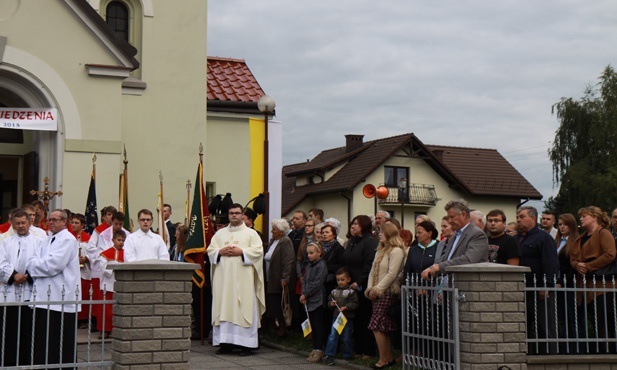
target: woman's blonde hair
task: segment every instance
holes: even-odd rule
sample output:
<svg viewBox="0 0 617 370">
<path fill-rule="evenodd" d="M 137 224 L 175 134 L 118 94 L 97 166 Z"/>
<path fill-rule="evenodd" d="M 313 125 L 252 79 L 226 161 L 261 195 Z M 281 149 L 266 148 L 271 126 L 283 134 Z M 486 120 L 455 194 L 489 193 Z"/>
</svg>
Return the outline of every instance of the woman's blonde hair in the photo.
<svg viewBox="0 0 617 370">
<path fill-rule="evenodd" d="M 400 236 L 398 228 L 394 224 L 387 223 L 380 226 L 382 235 L 384 235 L 386 239 L 385 243 L 380 243 L 378 249 L 404 248 L 404 241 Z"/>
<path fill-rule="evenodd" d="M 579 217 L 583 215 L 589 215 L 596 218 L 598 225 L 605 228 L 610 225 L 610 219 L 607 214 L 607 213 L 602 211 L 599 207 L 593 206 L 584 207 L 579 209 L 578 214 Z"/>
</svg>

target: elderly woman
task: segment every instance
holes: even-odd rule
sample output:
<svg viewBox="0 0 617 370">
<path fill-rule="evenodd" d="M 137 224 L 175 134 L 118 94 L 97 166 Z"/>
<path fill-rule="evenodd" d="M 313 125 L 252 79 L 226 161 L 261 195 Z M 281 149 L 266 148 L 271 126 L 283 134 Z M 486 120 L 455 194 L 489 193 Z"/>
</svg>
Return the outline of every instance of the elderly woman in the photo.
<svg viewBox="0 0 617 370">
<path fill-rule="evenodd" d="M 600 288 L 613 288 L 612 277 L 616 271 L 615 266 L 616 250 L 615 241 L 607 227 L 610 221 L 606 213 L 594 206 L 580 208 L 578 214 L 581 227 L 584 231 L 572 244 L 570 252 L 570 263 L 572 267 L 578 273 L 577 286 L 583 287 L 583 277 L 587 289 Z M 592 336 L 600 338 L 615 338 L 615 323 L 614 316 L 615 310 L 613 306 L 614 292 L 589 291 L 584 295 L 578 292 L 577 297 L 580 317 L 578 321 L 579 325 L 579 337 L 584 337 L 587 332 L 587 319 L 594 320 L 597 316 L 597 324 L 592 327 Z M 600 351 L 604 353 L 608 352 L 608 347 L 601 346 Z M 612 350 L 615 346 L 610 346 Z"/>
<path fill-rule="evenodd" d="M 372 301 L 373 310 L 368 329 L 373 331 L 379 353 L 379 361 L 372 366 L 375 369 L 380 369 L 394 365 L 395 361 L 392 353 L 390 333 L 395 332 L 399 325 L 392 316 L 388 315 L 388 309 L 391 305 L 396 303 L 400 294 L 400 283 L 397 277 L 403 267 L 404 257 L 404 243 L 399 235 L 398 229 L 393 224 L 385 224 L 381 226 L 380 241 L 369 276 L 368 285 L 364 295 Z"/>
<path fill-rule="evenodd" d="M 274 319 L 278 322 L 279 329 L 277 335 L 281 337 L 287 335 L 286 326 L 281 305 L 283 294 L 283 288 L 290 285 L 295 287 L 295 262 L 293 245 L 290 238 L 286 236 L 289 231 L 289 223 L 283 219 L 276 219 L 271 222 L 271 227 L 272 241 L 266 246 L 264 258 L 266 282 L 266 311 L 264 314 L 264 324 L 266 330 L 274 328 Z M 285 290 L 289 294 L 289 288 Z"/>
</svg>

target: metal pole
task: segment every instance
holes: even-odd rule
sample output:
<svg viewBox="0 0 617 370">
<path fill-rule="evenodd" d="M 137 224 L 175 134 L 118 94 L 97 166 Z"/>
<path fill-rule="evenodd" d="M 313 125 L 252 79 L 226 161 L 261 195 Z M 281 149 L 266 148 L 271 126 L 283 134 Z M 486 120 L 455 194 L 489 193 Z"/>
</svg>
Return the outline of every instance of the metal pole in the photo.
<svg viewBox="0 0 617 370">
<path fill-rule="evenodd" d="M 268 181 L 269 174 L 269 151 L 268 128 L 268 113 L 267 110 L 264 114 L 265 131 L 264 148 L 264 187 L 265 209 L 262 227 L 262 232 L 264 236 L 268 235 L 269 229 L 269 179 Z"/>
</svg>

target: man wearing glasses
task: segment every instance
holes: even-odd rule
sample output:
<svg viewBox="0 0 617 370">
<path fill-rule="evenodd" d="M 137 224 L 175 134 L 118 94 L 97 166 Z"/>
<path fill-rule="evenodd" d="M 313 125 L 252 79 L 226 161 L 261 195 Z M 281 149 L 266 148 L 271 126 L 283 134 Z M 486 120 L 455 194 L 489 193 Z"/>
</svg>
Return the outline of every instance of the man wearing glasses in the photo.
<svg viewBox="0 0 617 370">
<path fill-rule="evenodd" d="M 76 337 L 76 313 L 80 311 L 80 306 L 72 303 L 58 304 L 49 304 L 48 301 L 72 301 L 80 299 L 80 272 L 77 240 L 67 229 L 67 214 L 64 210 L 56 209 L 49 214 L 49 229 L 52 235 L 48 236 L 40 245 L 26 265 L 27 272 L 34 280 L 34 288 L 39 295 L 32 296 L 31 301 L 36 301 L 34 313 L 35 317 L 34 350 L 34 364 L 44 364 L 73 363 Z"/>
<path fill-rule="evenodd" d="M 236 203 L 230 206 L 228 213 L 230 224 L 215 234 L 207 251 L 211 263 L 212 291 L 213 305 L 212 303 L 213 346 L 222 346 L 216 354 L 224 354 L 231 353 L 234 347 L 239 347 L 241 351 L 240 356 L 250 355 L 252 350 L 258 348 L 258 330 L 260 321 L 265 309 L 265 297 L 263 267 L 263 244 L 256 231 L 249 228 L 242 221 L 243 209 L 242 205 Z"/>
<path fill-rule="evenodd" d="M 169 253 L 166 245 L 161 236 L 151 231 L 151 227 L 153 220 L 153 215 L 151 211 L 146 209 L 142 209 L 138 213 L 139 230 L 127 236 L 124 245 L 124 258 L 125 262 L 129 262 L 156 259 L 169 261 Z"/>
</svg>

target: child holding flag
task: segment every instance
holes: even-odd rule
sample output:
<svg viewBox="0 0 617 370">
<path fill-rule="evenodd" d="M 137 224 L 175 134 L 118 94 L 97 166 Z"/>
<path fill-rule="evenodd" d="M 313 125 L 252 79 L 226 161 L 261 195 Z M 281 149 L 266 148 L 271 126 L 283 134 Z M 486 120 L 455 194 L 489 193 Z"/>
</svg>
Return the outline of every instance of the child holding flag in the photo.
<svg viewBox="0 0 617 370">
<path fill-rule="evenodd" d="M 327 268 L 326 263 L 321 257 L 322 249 L 320 244 L 311 242 L 306 248 L 309 262 L 305 270 L 305 274 L 302 283 L 302 294 L 300 297 L 300 303 L 305 304 L 312 331 L 312 341 L 313 349 L 307 359 L 310 362 L 320 362 L 324 355 L 323 349 L 324 345 L 323 310 L 323 303 L 324 295 L 322 290 L 327 274 Z"/>
<path fill-rule="evenodd" d="M 100 264 L 100 270 L 102 274 L 100 282 L 100 290 L 105 293 L 104 300 L 113 300 L 115 279 L 113 270 L 106 268 L 109 264 L 124 263 L 124 252 L 123 248 L 126 237 L 125 231 L 121 229 L 114 231 L 112 240 L 113 246 L 100 253 L 95 263 Z M 101 332 L 99 339 L 108 338 L 113 328 L 112 321 L 112 310 L 113 304 L 105 304 L 103 309 L 104 315 L 97 322 L 97 329 Z"/>
<path fill-rule="evenodd" d="M 351 279 L 350 274 L 347 268 L 341 266 L 336 273 L 336 279 L 338 287 L 333 290 L 328 297 L 329 307 L 334 308 L 332 326 L 327 342 L 325 354 L 326 355 L 325 364 L 329 366 L 334 365 L 334 357 L 337 351 L 340 336 L 342 344 L 342 352 L 344 360 L 349 360 L 353 358 L 353 324 L 354 312 L 359 304 L 359 299 L 355 290 L 350 288 Z"/>
</svg>

